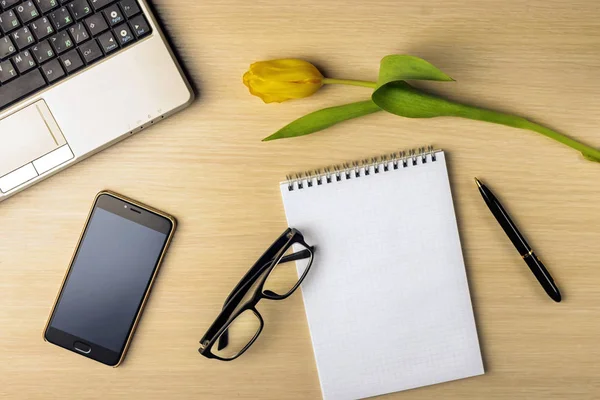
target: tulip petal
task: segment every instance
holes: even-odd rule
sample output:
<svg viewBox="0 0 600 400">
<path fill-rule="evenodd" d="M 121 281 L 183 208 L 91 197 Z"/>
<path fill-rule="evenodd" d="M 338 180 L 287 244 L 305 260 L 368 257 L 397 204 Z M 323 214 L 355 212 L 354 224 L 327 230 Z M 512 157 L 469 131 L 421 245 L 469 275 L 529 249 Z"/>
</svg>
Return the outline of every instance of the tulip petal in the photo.
<svg viewBox="0 0 600 400">
<path fill-rule="evenodd" d="M 262 79 L 258 77 L 254 77 L 248 86 L 250 91 L 253 95 L 258 96 L 265 100 L 265 98 L 271 98 L 275 101 L 280 102 L 292 99 L 304 98 L 313 94 L 321 88 L 322 84 L 320 83 L 314 84 L 300 83 L 286 82 Z"/>
<path fill-rule="evenodd" d="M 265 103 L 278 102 L 306 97 L 313 94 L 321 88 L 323 84 L 323 77 L 316 67 L 305 61 L 297 59 L 281 59 L 253 63 L 243 77 L 243 82 L 249 89 L 251 94 L 261 98 Z"/>
<path fill-rule="evenodd" d="M 300 118 L 287 125 L 272 135 L 262 140 L 269 141 L 284 138 L 296 137 L 305 135 L 319 131 L 341 122 L 373 113 L 381 110 L 372 100 L 352 103 L 320 110 L 307 115 Z"/>
<path fill-rule="evenodd" d="M 286 82 L 319 82 L 323 77 L 319 70 L 312 64 L 302 60 L 294 59 L 281 59 L 277 60 L 273 60 L 253 63 L 250 68 L 254 75 L 268 78 L 270 80 Z"/>
</svg>

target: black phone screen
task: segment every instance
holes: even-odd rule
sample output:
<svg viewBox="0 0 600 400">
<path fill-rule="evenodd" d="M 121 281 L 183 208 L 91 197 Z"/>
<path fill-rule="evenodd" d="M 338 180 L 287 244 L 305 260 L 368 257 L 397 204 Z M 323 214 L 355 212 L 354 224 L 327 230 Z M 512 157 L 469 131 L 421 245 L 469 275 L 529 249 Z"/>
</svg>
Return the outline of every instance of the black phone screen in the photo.
<svg viewBox="0 0 600 400">
<path fill-rule="evenodd" d="M 49 327 L 73 336 L 92 346 L 98 346 L 117 353 L 122 352 L 143 301 L 168 238 L 171 228 L 169 221 L 155 214 L 137 209 L 125 202 L 112 197 L 104 200 L 100 198 L 93 211 L 52 316 Z"/>
</svg>

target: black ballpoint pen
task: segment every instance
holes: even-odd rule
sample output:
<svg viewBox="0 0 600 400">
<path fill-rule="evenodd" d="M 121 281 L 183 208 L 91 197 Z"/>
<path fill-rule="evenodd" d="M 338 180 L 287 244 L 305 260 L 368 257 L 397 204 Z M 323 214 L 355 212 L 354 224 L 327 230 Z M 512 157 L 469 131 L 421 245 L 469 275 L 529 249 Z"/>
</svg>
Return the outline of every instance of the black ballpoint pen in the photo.
<svg viewBox="0 0 600 400">
<path fill-rule="evenodd" d="M 528 266 L 546 292 L 555 302 L 561 302 L 561 295 L 557 286 L 549 273 L 543 264 L 537 257 L 499 201 L 489 189 L 476 178 L 475 179 L 480 192 L 488 207 L 524 260 Z"/>
</svg>

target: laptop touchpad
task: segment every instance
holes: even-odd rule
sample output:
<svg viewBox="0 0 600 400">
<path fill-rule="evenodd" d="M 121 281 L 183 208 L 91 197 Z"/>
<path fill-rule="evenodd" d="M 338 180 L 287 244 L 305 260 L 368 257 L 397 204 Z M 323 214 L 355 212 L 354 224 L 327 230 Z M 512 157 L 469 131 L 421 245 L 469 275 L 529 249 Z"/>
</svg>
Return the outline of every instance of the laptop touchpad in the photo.
<svg viewBox="0 0 600 400">
<path fill-rule="evenodd" d="M 66 141 L 45 102 L 41 100 L 5 118 L 0 121 L 0 177 L 27 164 L 64 145 Z"/>
</svg>

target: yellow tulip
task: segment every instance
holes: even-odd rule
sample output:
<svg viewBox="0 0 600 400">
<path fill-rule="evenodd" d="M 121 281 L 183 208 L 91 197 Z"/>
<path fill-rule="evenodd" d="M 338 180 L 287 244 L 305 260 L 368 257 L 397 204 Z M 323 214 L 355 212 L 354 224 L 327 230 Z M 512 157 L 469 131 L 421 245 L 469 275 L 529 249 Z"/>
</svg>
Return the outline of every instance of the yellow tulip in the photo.
<svg viewBox="0 0 600 400">
<path fill-rule="evenodd" d="M 253 63 L 243 77 L 243 82 L 249 89 L 250 93 L 261 98 L 265 103 L 278 102 L 282 102 L 287 100 L 307 97 L 313 94 L 322 87 L 324 77 L 316 67 L 310 63 L 299 59 L 280 59 L 276 60 L 264 61 Z"/>
</svg>

